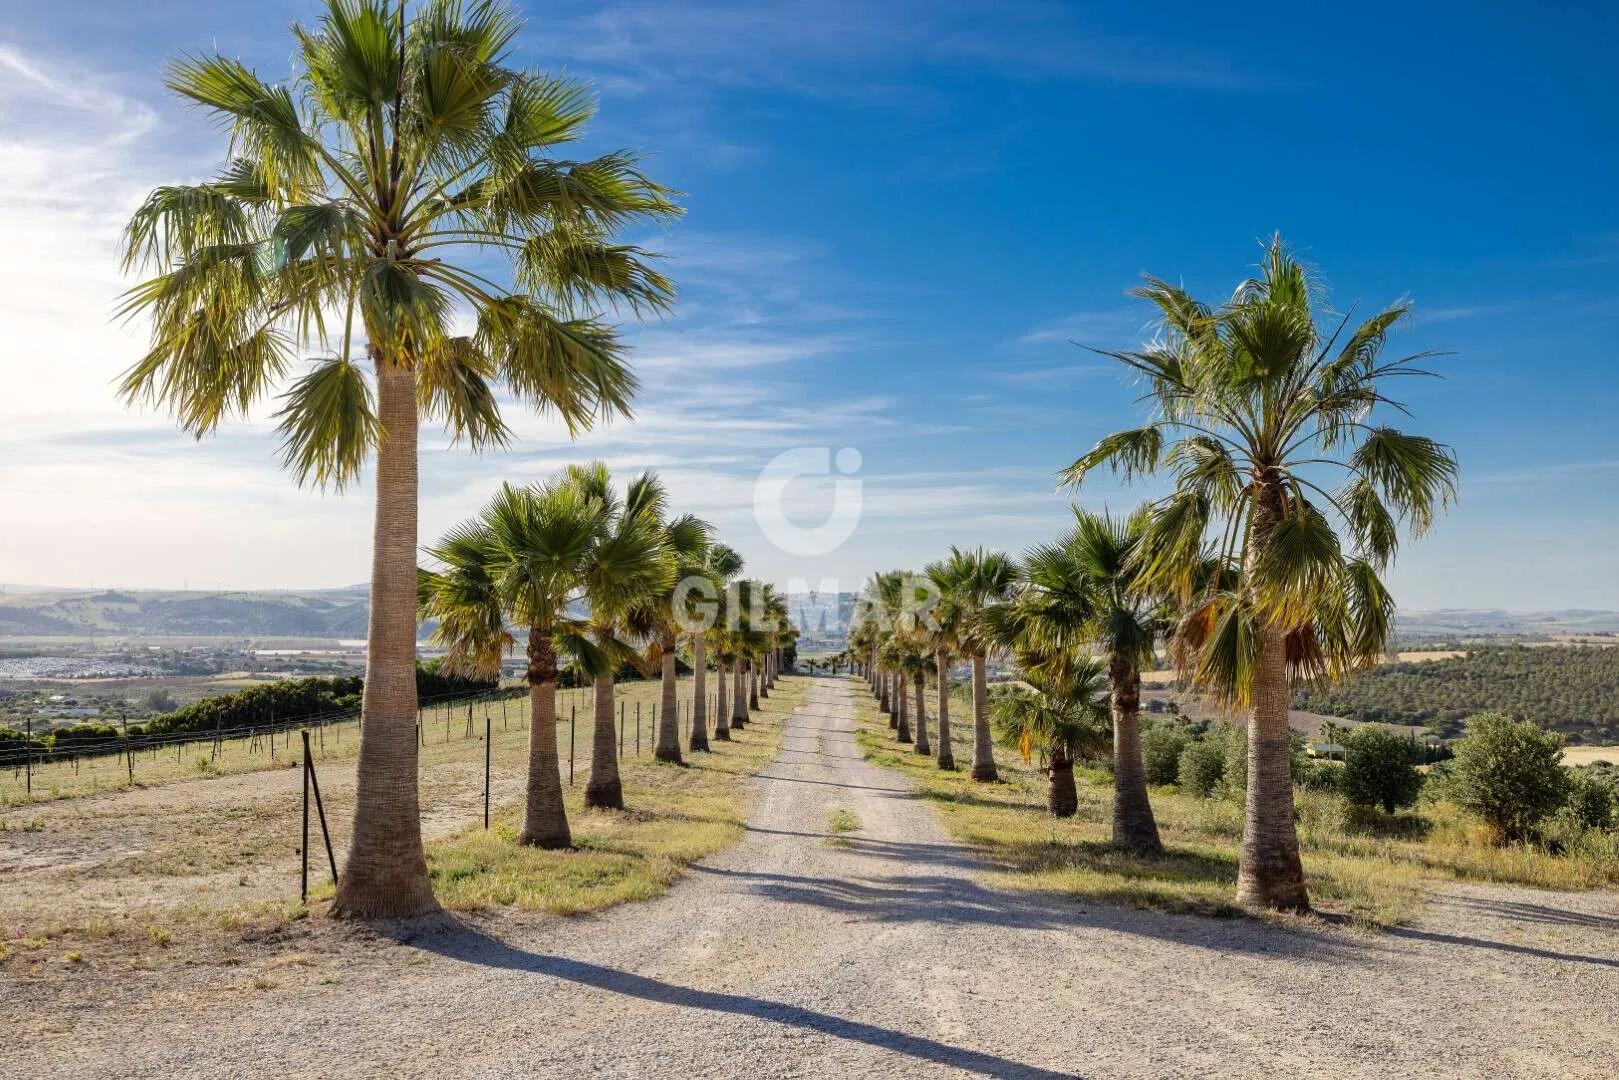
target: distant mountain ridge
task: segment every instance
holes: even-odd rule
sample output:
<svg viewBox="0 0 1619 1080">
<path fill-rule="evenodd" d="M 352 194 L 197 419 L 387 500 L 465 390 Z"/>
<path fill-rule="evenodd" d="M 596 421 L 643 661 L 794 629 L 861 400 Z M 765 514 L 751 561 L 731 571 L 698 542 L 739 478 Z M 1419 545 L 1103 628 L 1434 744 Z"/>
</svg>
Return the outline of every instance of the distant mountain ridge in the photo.
<svg viewBox="0 0 1619 1080">
<path fill-rule="evenodd" d="M 362 584 L 329 589 L 189 591 L 110 588 L 95 589 L 0 585 L 0 636 L 168 636 L 362 638 L 367 630 L 368 588 Z M 1400 611 L 1395 621 L 1401 641 L 1585 634 L 1619 634 L 1619 612 L 1581 608 L 1538 612 L 1459 608 Z M 827 644 L 839 641 L 847 630 L 858 593 L 791 593 L 786 597 L 791 619 L 806 636 Z"/>
<path fill-rule="evenodd" d="M 0 636 L 122 636 L 126 635 L 165 636 L 364 638 L 368 612 L 368 591 L 364 586 L 322 590 L 256 591 L 181 591 L 113 589 L 46 589 L 6 586 L 0 594 Z"/>
</svg>

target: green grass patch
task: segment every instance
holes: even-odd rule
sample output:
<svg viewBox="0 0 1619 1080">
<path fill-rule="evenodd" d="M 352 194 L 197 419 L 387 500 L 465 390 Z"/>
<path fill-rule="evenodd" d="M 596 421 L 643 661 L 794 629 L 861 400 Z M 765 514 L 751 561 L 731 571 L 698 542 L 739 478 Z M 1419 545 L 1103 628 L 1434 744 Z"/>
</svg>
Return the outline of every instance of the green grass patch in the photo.
<svg viewBox="0 0 1619 1080">
<path fill-rule="evenodd" d="M 464 912 L 499 907 L 563 914 L 579 914 L 662 895 L 688 865 L 742 838 L 749 794 L 745 781 L 777 756 L 787 715 L 803 701 L 803 680 L 786 677 L 742 731 L 733 732 L 731 743 L 713 741 L 710 754 L 686 754 L 686 767 L 627 757 L 621 763 L 626 811 L 586 810 L 583 805 L 584 773 L 567 792 L 567 806 L 575 847 L 568 851 L 546 851 L 517 844 L 521 807 L 502 807 L 487 831 L 478 826 L 428 844 L 428 861 L 435 891 L 445 908 Z"/>
<path fill-rule="evenodd" d="M 949 772 L 896 746 L 886 720 L 859 687 L 859 744 L 870 761 L 903 772 L 937 808 L 948 833 L 974 848 L 991 867 L 990 882 L 1001 887 L 1046 891 L 1145 908 L 1222 917 L 1241 914 L 1234 901 L 1243 807 L 1230 798 L 1199 798 L 1170 787 L 1152 789 L 1152 801 L 1165 852 L 1151 856 L 1130 855 L 1110 847 L 1112 777 L 1101 769 L 1075 769 L 1080 805 L 1073 819 L 1055 820 L 1045 809 L 1045 775 L 1010 751 L 997 747 L 998 783 L 973 782 L 966 771 Z M 1488 846 L 1476 824 L 1448 803 L 1423 805 L 1421 822 L 1398 819 L 1374 824 L 1355 814 L 1333 793 L 1297 791 L 1299 835 L 1312 898 L 1318 908 L 1369 928 L 1409 923 L 1422 909 L 1435 887 L 1445 881 L 1468 880 L 1561 889 L 1608 888 L 1619 882 L 1619 837 L 1560 854 L 1524 846 L 1501 848 Z M 971 761 L 972 716 L 970 708 L 953 716 L 952 732 L 957 762 Z"/>
</svg>

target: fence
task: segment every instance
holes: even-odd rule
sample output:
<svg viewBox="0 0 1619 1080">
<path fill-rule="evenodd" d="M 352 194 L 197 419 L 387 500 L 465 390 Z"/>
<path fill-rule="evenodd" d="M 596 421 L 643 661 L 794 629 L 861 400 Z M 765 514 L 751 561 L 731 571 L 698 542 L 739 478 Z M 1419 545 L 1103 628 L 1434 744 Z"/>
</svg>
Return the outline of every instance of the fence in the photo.
<svg viewBox="0 0 1619 1080">
<path fill-rule="evenodd" d="M 54 796 L 299 765 L 294 732 L 308 731 L 315 760 L 348 758 L 357 754 L 361 721 L 358 710 L 278 718 L 272 723 L 204 732 L 120 736 L 97 743 L 54 749 L 30 745 L 0 751 L 0 805 L 25 801 L 42 794 Z M 453 695 L 421 701 L 417 719 L 418 745 L 424 749 L 480 740 L 487 750 L 494 731 L 528 730 L 527 686 L 507 686 L 475 695 Z M 616 686 L 620 755 L 650 753 L 656 742 L 657 711 L 662 687 L 656 679 L 627 681 Z M 594 723 L 594 686 L 557 691 L 557 719 L 568 727 L 569 780 L 575 775 L 578 718 Z M 689 739 L 692 709 L 692 679 L 686 676 L 677 695 L 677 721 L 683 747 Z M 717 712 L 716 692 L 706 695 L 710 726 Z"/>
</svg>

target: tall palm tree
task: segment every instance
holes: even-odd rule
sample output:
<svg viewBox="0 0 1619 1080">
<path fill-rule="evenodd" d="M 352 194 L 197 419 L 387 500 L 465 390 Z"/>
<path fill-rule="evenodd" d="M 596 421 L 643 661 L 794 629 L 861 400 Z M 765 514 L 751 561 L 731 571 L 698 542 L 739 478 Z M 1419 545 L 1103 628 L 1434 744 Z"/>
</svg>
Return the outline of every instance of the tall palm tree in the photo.
<svg viewBox="0 0 1619 1080">
<path fill-rule="evenodd" d="M 740 573 L 744 565 L 742 557 L 733 549 L 723 544 L 712 543 L 705 553 L 701 575 L 706 583 L 705 591 L 709 610 L 702 612 L 689 628 L 694 676 L 694 686 L 689 747 L 694 752 L 708 750 L 707 645 L 727 583 Z M 720 681 L 723 685 L 723 669 L 719 669 Z M 728 738 L 728 732 L 721 738 Z"/>
<path fill-rule="evenodd" d="M 989 609 L 1007 598 L 1015 579 L 1015 565 L 1004 553 L 976 549 L 968 552 L 952 546 L 949 558 L 928 566 L 928 573 L 942 595 L 941 603 L 953 611 L 961 650 L 971 659 L 974 718 L 974 757 L 971 775 L 973 779 L 988 782 L 998 779 L 993 753 L 993 739 L 989 719 L 986 666 L 990 640 L 986 620 Z"/>
<path fill-rule="evenodd" d="M 332 912 L 361 917 L 406 917 L 434 908 L 421 841 L 417 792 L 416 690 L 417 431 L 424 416 L 475 448 L 500 445 L 510 437 L 497 406 L 497 384 L 526 406 L 558 414 L 573 432 L 627 409 L 635 384 L 614 331 L 596 312 L 658 310 L 669 304 L 673 288 L 636 247 L 613 242 L 618 229 L 678 213 L 666 190 L 645 177 L 628 153 L 569 163 L 550 154 L 579 135 L 594 109 L 584 85 L 513 66 L 508 59 L 521 23 L 499 3 L 424 2 L 412 17 L 384 0 L 330 0 L 314 29 L 294 28 L 297 75 L 283 82 L 268 82 L 236 59 L 190 55 L 171 64 L 165 85 L 230 129 L 230 157 L 209 182 L 156 188 L 135 212 L 123 237 L 125 269 L 148 276 L 127 293 L 122 313 L 151 319 L 151 348 L 121 379 L 123 397 L 165 406 L 198 438 L 274 393 L 302 355 L 320 358 L 284 392 L 279 416 L 284 458 L 300 483 L 343 488 L 375 452 L 376 501 L 367 661 L 353 839 Z M 464 310 L 476 326 L 470 335 L 452 328 Z M 505 273 L 488 270 L 490 258 L 504 258 Z"/>
<path fill-rule="evenodd" d="M 1387 395 L 1390 380 L 1420 373 L 1421 354 L 1390 360 L 1380 358 L 1389 334 L 1410 312 L 1403 300 L 1351 329 L 1349 316 L 1319 327 L 1315 305 L 1325 290 L 1276 236 L 1267 245 L 1260 276 L 1242 283 L 1229 300 L 1215 308 L 1196 301 L 1179 287 L 1151 277 L 1135 294 L 1155 304 L 1164 326 L 1161 339 L 1139 350 L 1109 353 L 1144 378 L 1157 411 L 1145 426 L 1108 435 L 1063 473 L 1076 486 L 1101 465 L 1129 478 L 1169 470 L 1175 491 L 1156 504 L 1145 530 L 1143 576 L 1147 582 L 1173 584 L 1192 603 L 1176 634 L 1182 662 L 1201 685 L 1248 711 L 1248 779 L 1237 897 L 1245 905 L 1305 910 L 1309 900 L 1295 830 L 1288 720 L 1291 679 L 1332 679 L 1378 660 L 1388 639 L 1394 604 L 1380 577 L 1395 555 L 1401 525 L 1419 537 L 1457 494 L 1458 467 L 1449 447 L 1380 423 L 1378 413 L 1402 407 Z M 1215 557 L 1223 569 L 1206 589 L 1195 588 L 1204 537 L 1220 537 Z"/>
<path fill-rule="evenodd" d="M 1172 627 L 1173 601 L 1163 588 L 1148 588 L 1142 579 L 1143 539 L 1150 518 L 1145 508 L 1124 520 L 1074 507 L 1075 526 L 1055 543 L 1038 546 L 1023 556 L 1015 598 L 1001 612 L 1014 639 L 1031 640 L 1060 654 L 1094 646 L 1106 656 L 1110 681 L 1114 763 L 1113 844 L 1139 853 L 1160 850 L 1161 844 L 1146 786 L 1139 731 L 1140 671 L 1154 660 L 1156 642 Z"/>
<path fill-rule="evenodd" d="M 1077 791 L 1073 774 L 1074 759 L 1081 753 L 1095 751 L 1106 743 L 1106 674 L 1099 660 L 1086 656 L 1073 658 L 1061 671 L 1039 666 L 1026 673 L 1033 690 L 1015 688 L 997 698 L 992 711 L 995 727 L 1005 743 L 1018 749 L 1025 762 L 1037 760 L 1048 774 L 1048 808 L 1054 817 L 1071 817 L 1077 810 Z"/>
<path fill-rule="evenodd" d="M 574 484 L 554 480 L 536 488 L 516 488 L 505 484 L 479 516 L 454 528 L 426 552 L 442 567 L 419 572 L 422 617 L 439 620 L 433 639 L 447 647 L 447 669 L 481 677 L 499 676 L 503 650 L 514 642 L 507 623 L 525 629 L 531 716 L 525 813 L 520 842 L 547 848 L 568 848 L 572 841 L 563 801 L 556 730 L 556 694 L 559 651 L 575 655 L 588 670 L 605 663 L 585 636 L 586 623 L 570 614 L 570 607 L 583 598 L 587 577 L 602 559 L 599 547 L 611 541 L 605 507 Z M 610 573 L 636 575 L 639 567 L 614 564 Z"/>
<path fill-rule="evenodd" d="M 667 594 L 677 573 L 677 560 L 664 524 L 667 501 L 665 489 L 654 473 L 645 472 L 627 482 L 621 495 L 613 486 L 608 469 L 601 461 L 565 469 L 566 482 L 580 487 L 587 497 L 599 503 L 608 522 L 605 535 L 587 572 L 584 594 L 590 608 L 589 625 L 596 649 L 606 662 L 594 668 L 594 704 L 591 769 L 585 790 L 585 805 L 595 808 L 624 809 L 624 804 L 618 759 L 618 736 L 614 721 L 614 676 L 623 663 L 641 664 L 643 659 L 633 643 L 646 637 L 654 627 L 648 614 L 655 598 Z"/>
<path fill-rule="evenodd" d="M 703 598 L 700 592 L 682 586 L 704 578 L 712 528 L 707 522 L 688 514 L 661 523 L 667 547 L 675 559 L 676 573 L 667 591 L 648 597 L 648 607 L 641 620 L 652 627 L 653 644 L 648 657 L 660 664 L 661 692 L 654 753 L 655 760 L 682 763 L 679 733 L 678 710 L 677 650 L 682 632 L 699 618 Z"/>
</svg>

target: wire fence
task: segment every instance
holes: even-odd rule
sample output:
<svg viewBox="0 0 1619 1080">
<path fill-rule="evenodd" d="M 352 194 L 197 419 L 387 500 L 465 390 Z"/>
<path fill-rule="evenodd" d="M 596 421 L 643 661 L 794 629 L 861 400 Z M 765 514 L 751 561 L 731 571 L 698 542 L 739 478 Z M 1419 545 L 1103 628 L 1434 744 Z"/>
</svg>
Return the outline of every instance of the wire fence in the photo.
<svg viewBox="0 0 1619 1080">
<path fill-rule="evenodd" d="M 299 732 L 307 732 L 314 761 L 357 757 L 363 723 L 358 709 L 279 718 L 265 724 L 161 735 L 123 734 L 99 742 L 52 749 L 29 746 L 0 750 L 0 805 L 275 768 L 296 766 L 302 762 Z M 528 687 L 520 684 L 471 695 L 450 695 L 421 701 L 416 720 L 418 744 L 422 749 L 488 740 L 496 732 L 527 731 L 529 723 Z M 614 686 L 620 756 L 653 753 L 662 694 L 660 680 L 632 680 Z M 570 782 L 581 750 L 587 752 L 595 708 L 595 688 L 558 689 L 556 708 L 560 751 L 566 746 Z M 683 748 L 689 741 L 693 708 L 693 682 L 688 675 L 677 686 L 677 723 Z M 712 690 L 705 694 L 710 730 L 717 712 L 719 694 Z M 584 746 L 579 745 L 581 721 L 585 725 Z"/>
</svg>

